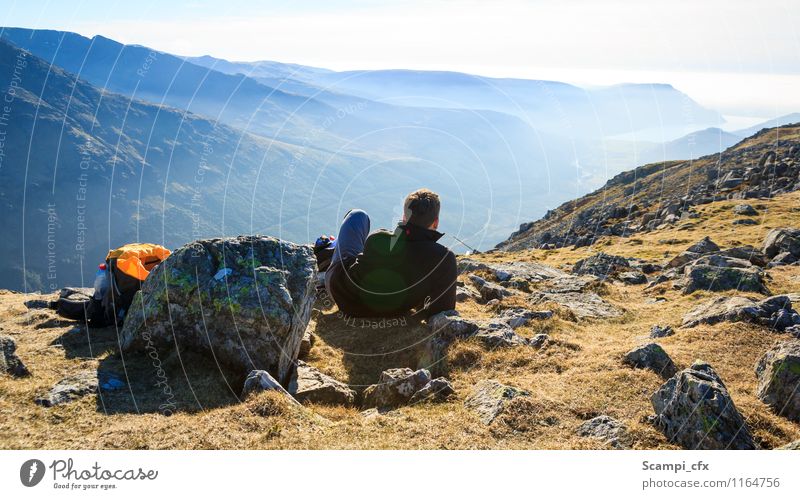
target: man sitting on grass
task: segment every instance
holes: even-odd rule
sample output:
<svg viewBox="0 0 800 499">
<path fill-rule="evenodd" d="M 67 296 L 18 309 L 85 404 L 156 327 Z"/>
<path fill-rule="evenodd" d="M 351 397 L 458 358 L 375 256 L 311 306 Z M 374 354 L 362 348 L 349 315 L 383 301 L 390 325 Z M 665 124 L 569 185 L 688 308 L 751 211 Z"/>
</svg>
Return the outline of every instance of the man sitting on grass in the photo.
<svg viewBox="0 0 800 499">
<path fill-rule="evenodd" d="M 436 231 L 439 224 L 440 200 L 437 194 L 427 189 L 420 189 L 408 195 L 404 203 L 403 220 L 393 232 L 382 229 L 370 235 L 370 219 L 364 211 L 355 209 L 348 212 L 341 225 L 330 265 L 325 273 L 325 288 L 342 312 L 353 317 L 394 317 L 415 310 L 414 314 L 426 318 L 438 312 L 455 308 L 457 269 L 455 255 L 437 241 L 444 235 Z"/>
</svg>

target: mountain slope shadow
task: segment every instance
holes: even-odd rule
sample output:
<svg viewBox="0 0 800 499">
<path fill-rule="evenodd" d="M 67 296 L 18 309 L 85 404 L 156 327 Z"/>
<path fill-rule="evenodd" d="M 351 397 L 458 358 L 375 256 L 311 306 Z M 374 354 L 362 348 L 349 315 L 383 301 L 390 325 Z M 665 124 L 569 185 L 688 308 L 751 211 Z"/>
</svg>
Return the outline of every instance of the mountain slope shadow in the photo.
<svg viewBox="0 0 800 499">
<path fill-rule="evenodd" d="M 97 410 L 106 414 L 135 413 L 160 413 L 166 415 L 178 412 L 197 413 L 205 410 L 239 403 L 241 390 L 244 380 L 241 375 L 215 363 L 211 357 L 195 352 L 182 352 L 179 356 L 174 350 L 168 353 L 154 351 L 148 352 L 123 353 L 115 352 L 100 361 L 98 368 L 99 387 L 97 401 Z M 108 383 L 109 378 L 117 382 Z"/>
</svg>

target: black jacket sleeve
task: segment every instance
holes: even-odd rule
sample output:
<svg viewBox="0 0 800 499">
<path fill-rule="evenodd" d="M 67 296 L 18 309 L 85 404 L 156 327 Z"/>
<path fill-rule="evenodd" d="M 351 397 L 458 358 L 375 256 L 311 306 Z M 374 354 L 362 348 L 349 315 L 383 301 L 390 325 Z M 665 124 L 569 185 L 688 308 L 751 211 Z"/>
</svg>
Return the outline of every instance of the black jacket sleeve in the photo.
<svg viewBox="0 0 800 499">
<path fill-rule="evenodd" d="M 430 301 L 423 314 L 426 318 L 442 311 L 450 310 L 454 310 L 456 306 L 456 286 L 458 274 L 455 255 L 449 250 L 446 255 L 438 267 L 431 284 L 429 297 Z"/>
</svg>

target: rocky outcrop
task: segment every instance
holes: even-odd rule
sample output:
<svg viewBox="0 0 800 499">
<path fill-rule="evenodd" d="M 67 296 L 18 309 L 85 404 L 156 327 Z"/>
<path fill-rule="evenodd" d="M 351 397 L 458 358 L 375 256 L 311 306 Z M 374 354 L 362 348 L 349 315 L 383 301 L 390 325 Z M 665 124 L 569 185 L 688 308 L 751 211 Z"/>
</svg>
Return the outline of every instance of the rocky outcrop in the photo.
<svg viewBox="0 0 800 499">
<path fill-rule="evenodd" d="M 730 266 L 722 266 L 695 264 L 685 268 L 685 275 L 675 284 L 685 294 L 689 294 L 699 290 L 712 291 L 738 290 L 744 292 L 755 292 L 765 294 L 769 293 L 764 282 L 764 274 L 760 269 L 753 267 L 742 268 Z"/>
<path fill-rule="evenodd" d="M 800 158 L 797 154 L 797 139 L 761 140 L 761 134 L 774 133 L 776 129 L 763 131 L 724 152 L 689 161 L 674 161 L 649 164 L 621 173 L 609 180 L 603 188 L 550 210 L 538 221 L 525 223 L 505 241 L 497 245 L 498 249 L 510 251 L 537 248 L 543 249 L 590 246 L 604 236 L 630 237 L 641 233 L 687 223 L 699 215 L 694 207 L 717 201 L 766 198 L 800 189 Z M 753 216 L 750 210 L 739 207 L 740 217 Z M 788 124 L 787 129 L 794 133 L 798 127 Z M 765 157 L 775 158 L 763 163 Z"/>
<path fill-rule="evenodd" d="M 84 396 L 98 392 L 98 379 L 96 371 L 82 371 L 66 377 L 60 380 L 46 395 L 39 397 L 35 400 L 36 403 L 45 407 L 51 407 L 72 402 Z"/>
<path fill-rule="evenodd" d="M 519 396 L 529 396 L 528 392 L 508 385 L 505 385 L 494 380 L 485 380 L 478 383 L 470 395 L 465 401 L 466 407 L 477 412 L 481 420 L 485 424 L 491 424 L 494 419 L 502 413 L 508 402 Z"/>
<path fill-rule="evenodd" d="M 757 363 L 756 372 L 758 380 L 757 395 L 761 401 L 768 405 L 778 414 L 800 423 L 800 339 L 781 343 L 768 350 Z"/>
<path fill-rule="evenodd" d="M 190 349 L 209 353 L 218 361 L 244 374 L 254 369 L 268 370 L 280 381 L 286 382 L 298 355 L 314 299 L 315 260 L 311 248 L 260 236 L 244 236 L 236 238 L 201 240 L 188 244 L 177 250 L 151 273 L 136 296 L 125 321 L 120 340 L 123 351 L 144 351 L 150 349 Z"/>
<path fill-rule="evenodd" d="M 607 302 L 594 292 L 562 292 L 543 291 L 539 292 L 532 292 L 530 300 L 531 304 L 538 305 L 552 302 L 557 304 L 570 310 L 577 319 L 597 319 L 618 317 L 622 315 L 623 311 Z"/>
<path fill-rule="evenodd" d="M 737 409 L 724 384 L 716 372 L 707 363 L 695 362 L 691 367 L 678 373 L 661 386 L 650 398 L 656 414 L 655 423 L 670 441 L 687 449 L 711 450 L 716 449 L 755 449 L 756 445 L 744 419 Z"/>
<path fill-rule="evenodd" d="M 356 392 L 343 383 L 323 373 L 302 361 L 298 361 L 296 369 L 287 387 L 287 391 L 299 402 L 308 402 L 317 404 L 338 405 L 353 405 L 356 398 Z"/>
<path fill-rule="evenodd" d="M 503 287 L 493 283 L 489 282 L 482 278 L 476 275 L 468 275 L 469 278 L 480 294 L 482 304 L 494 300 L 501 300 L 512 293 Z"/>
<path fill-rule="evenodd" d="M 13 377 L 24 377 L 30 374 L 27 368 L 16 354 L 16 344 L 12 338 L 8 336 L 0 336 L 0 374 L 7 374 Z"/>
<path fill-rule="evenodd" d="M 760 301 L 755 301 L 745 297 L 716 297 L 700 305 L 692 310 L 683 317 L 683 327 L 692 327 L 702 324 L 714 324 L 725 321 L 730 322 L 748 322 L 762 325 L 778 331 L 793 331 L 795 327 L 800 324 L 800 314 L 794 311 L 790 298 L 786 295 L 776 295 Z"/>
<path fill-rule="evenodd" d="M 647 369 L 651 370 L 663 378 L 670 378 L 675 375 L 677 369 L 672 360 L 660 345 L 652 343 L 635 348 L 623 356 L 623 363 L 634 368 Z"/>
<path fill-rule="evenodd" d="M 628 449 L 631 445 L 631 439 L 624 424 L 617 420 L 607 415 L 600 415 L 585 422 L 579 426 L 577 432 L 579 436 L 593 438 L 601 441 L 607 445 L 615 449 Z"/>
</svg>

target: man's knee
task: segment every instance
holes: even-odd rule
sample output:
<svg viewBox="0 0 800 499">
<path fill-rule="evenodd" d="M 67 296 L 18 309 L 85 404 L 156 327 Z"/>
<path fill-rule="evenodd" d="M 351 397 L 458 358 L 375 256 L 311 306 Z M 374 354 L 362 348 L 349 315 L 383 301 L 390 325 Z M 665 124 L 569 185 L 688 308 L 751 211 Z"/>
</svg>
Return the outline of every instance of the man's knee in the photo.
<svg viewBox="0 0 800 499">
<path fill-rule="evenodd" d="M 344 217 L 343 223 L 347 222 L 360 225 L 369 226 L 370 220 L 366 212 L 360 209 L 351 209 Z"/>
</svg>

